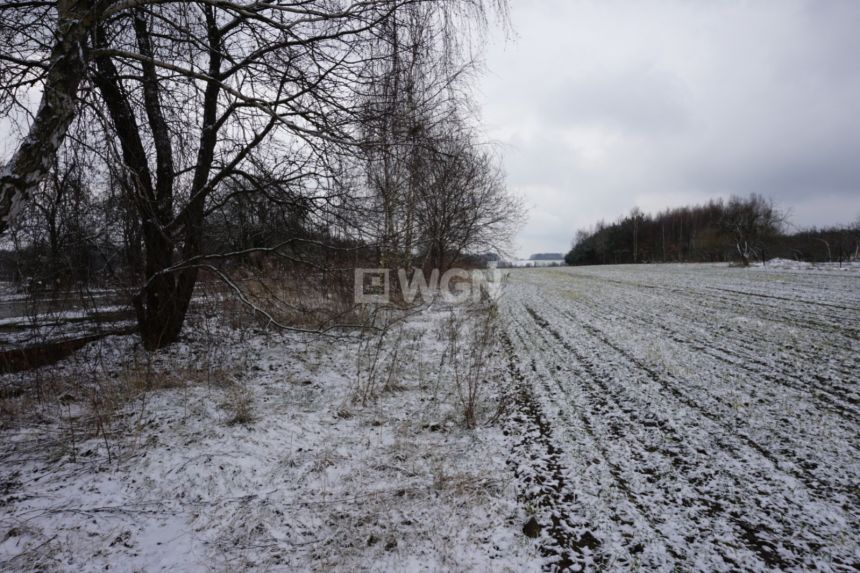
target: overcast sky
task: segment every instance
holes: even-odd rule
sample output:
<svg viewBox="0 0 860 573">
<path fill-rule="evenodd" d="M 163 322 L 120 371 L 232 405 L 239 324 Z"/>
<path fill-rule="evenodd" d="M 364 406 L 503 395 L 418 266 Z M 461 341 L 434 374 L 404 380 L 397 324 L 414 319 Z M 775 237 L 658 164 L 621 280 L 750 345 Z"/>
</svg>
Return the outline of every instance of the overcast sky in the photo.
<svg viewBox="0 0 860 573">
<path fill-rule="evenodd" d="M 488 138 L 500 143 L 510 187 L 530 206 L 529 221 L 519 235 L 516 251 L 520 254 L 567 251 L 574 232 L 601 219 L 613 220 L 637 206 L 649 211 L 738 194 L 761 193 L 791 211 L 791 222 L 800 226 L 851 222 L 860 217 L 860 0 L 708 0 L 511 0 L 512 39 L 497 29 L 491 33 L 478 94 Z"/>
</svg>

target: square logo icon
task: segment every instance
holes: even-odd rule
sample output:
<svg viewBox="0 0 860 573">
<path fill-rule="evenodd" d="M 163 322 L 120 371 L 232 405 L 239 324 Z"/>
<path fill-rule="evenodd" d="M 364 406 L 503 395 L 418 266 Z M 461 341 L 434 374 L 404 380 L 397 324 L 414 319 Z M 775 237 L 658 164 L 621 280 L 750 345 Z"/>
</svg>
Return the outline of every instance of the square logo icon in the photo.
<svg viewBox="0 0 860 573">
<path fill-rule="evenodd" d="M 385 304 L 389 302 L 389 270 L 376 268 L 372 269 L 367 269 L 360 268 L 355 269 L 354 298 L 355 303 L 360 304 Z"/>
</svg>

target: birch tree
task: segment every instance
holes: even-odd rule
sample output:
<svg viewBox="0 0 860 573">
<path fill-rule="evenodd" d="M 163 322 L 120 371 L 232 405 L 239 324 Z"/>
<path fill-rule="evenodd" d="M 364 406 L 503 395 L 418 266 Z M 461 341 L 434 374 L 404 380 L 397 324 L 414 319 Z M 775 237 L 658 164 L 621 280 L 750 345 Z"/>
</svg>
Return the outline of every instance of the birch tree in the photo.
<svg viewBox="0 0 860 573">
<path fill-rule="evenodd" d="M 377 47 L 391 38 L 386 32 L 397 13 L 417 4 L 446 14 L 427 20 L 452 35 L 451 22 L 465 18 L 482 18 L 484 7 L 478 0 L 277 0 L 269 2 L 130 0 L 15 0 L 0 5 L 0 100 L 4 113 L 31 113 L 26 98 L 41 90 L 41 102 L 29 122 L 28 132 L 0 174 L 0 232 L 5 231 L 27 197 L 46 176 L 69 129 L 103 129 L 120 152 L 141 230 L 144 282 L 134 301 L 144 346 L 154 349 L 177 340 L 200 272 L 224 255 L 208 252 L 203 243 L 205 223 L 219 202 L 212 200 L 229 181 L 254 182 L 256 172 L 248 166 L 253 162 L 280 164 L 283 176 L 295 181 L 314 178 L 314 190 L 326 189 L 325 179 L 334 177 L 339 158 L 353 152 L 362 94 L 377 80 L 369 63 L 385 52 Z M 74 122 L 86 108 L 93 121 Z"/>
</svg>

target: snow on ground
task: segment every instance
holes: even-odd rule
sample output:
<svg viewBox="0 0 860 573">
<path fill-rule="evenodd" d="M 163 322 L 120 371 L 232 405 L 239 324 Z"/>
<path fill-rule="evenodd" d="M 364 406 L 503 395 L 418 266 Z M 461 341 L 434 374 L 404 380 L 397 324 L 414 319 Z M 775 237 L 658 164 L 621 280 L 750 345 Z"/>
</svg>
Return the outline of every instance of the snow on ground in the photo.
<svg viewBox="0 0 860 573">
<path fill-rule="evenodd" d="M 37 347 L 62 341 L 105 333 L 131 330 L 137 323 L 131 319 L 131 311 L 126 307 L 104 307 L 91 311 L 69 311 L 47 315 L 39 315 L 29 319 L 16 318 L 0 319 L 0 352 L 32 346 Z"/>
<path fill-rule="evenodd" d="M 860 387 L 860 274 L 770 265 L 765 272 L 718 265 L 641 265 L 512 270 L 499 302 L 499 331 L 483 362 L 478 429 L 465 429 L 456 379 L 468 378 L 470 340 L 484 314 L 438 307 L 410 317 L 381 338 L 325 339 L 228 329 L 200 318 L 187 341 L 151 358 L 138 350 L 132 337 L 113 337 L 90 345 L 70 360 L 38 371 L 20 392 L 21 375 L 0 378 L 0 570 L 255 571 L 331 570 L 504 571 L 575 569 L 618 571 L 844 571 L 860 569 Z M 132 388 L 131 397 L 112 399 L 118 388 Z M 33 387 L 44 397 L 32 402 Z"/>
<path fill-rule="evenodd" d="M 60 340 L 93 335 L 98 333 L 125 329 L 132 325 L 133 311 L 126 298 L 118 290 L 92 289 L 77 292 L 70 290 L 52 293 L 21 294 L 9 283 L 0 283 L 0 351 L 34 345 L 42 345 Z"/>
<path fill-rule="evenodd" d="M 60 323 L 77 320 L 90 319 L 99 314 L 128 310 L 128 306 L 113 305 L 83 310 L 72 310 L 62 311 L 46 314 L 41 314 L 31 317 L 22 316 L 0 319 L 0 327 L 7 327 L 11 326 L 22 327 L 29 327 L 34 324 L 37 325 L 43 325 L 46 323 Z"/>
<path fill-rule="evenodd" d="M 149 358 L 137 348 L 133 337 L 112 337 L 90 345 L 70 359 L 39 371 L 26 383 L 43 386 L 50 397 L 29 401 L 19 389 L 22 375 L 2 377 L 0 480 L 0 571 L 220 571 L 373 570 L 518 571 L 539 569 L 537 548 L 520 530 L 527 515 L 517 503 L 513 472 L 507 467 L 508 447 L 500 425 L 489 423 L 504 389 L 498 372 L 488 368 L 479 410 L 480 428 L 465 429 L 451 368 L 467 345 L 469 312 L 438 307 L 413 316 L 390 331 L 380 346 L 372 340 L 309 338 L 289 333 L 248 333 L 200 322 L 187 341 Z M 110 417 L 108 400 L 116 387 L 136 388 Z M 456 327 L 460 337 L 452 344 L 450 334 Z"/>
<path fill-rule="evenodd" d="M 769 260 L 765 263 L 757 262 L 751 263 L 750 269 L 770 271 L 787 271 L 791 270 L 795 271 L 842 272 L 860 272 L 860 261 L 854 261 L 822 263 L 816 263 L 778 258 Z"/>
<path fill-rule="evenodd" d="M 521 414 L 511 429 L 518 442 L 513 451 L 522 500 L 534 512 L 545 557 L 560 566 L 597 568 L 601 570 L 709 571 L 847 571 L 860 569 L 860 341 L 860 277 L 852 273 L 782 272 L 753 273 L 721 265 L 637 265 L 512 271 L 500 311 L 506 320 L 509 372 L 518 385 Z"/>
</svg>

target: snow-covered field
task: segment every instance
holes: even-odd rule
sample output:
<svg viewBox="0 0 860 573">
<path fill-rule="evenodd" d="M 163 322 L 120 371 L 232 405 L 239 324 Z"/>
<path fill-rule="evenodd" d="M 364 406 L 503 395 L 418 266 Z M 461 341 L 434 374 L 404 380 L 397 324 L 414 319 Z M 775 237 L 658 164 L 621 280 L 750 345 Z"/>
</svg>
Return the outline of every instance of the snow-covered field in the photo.
<svg viewBox="0 0 860 573">
<path fill-rule="evenodd" d="M 723 571 L 793 570 L 850 571 L 860 565 L 860 276 L 833 269 L 784 268 L 744 269 L 715 265 L 651 265 L 513 271 L 501 312 L 507 317 L 509 370 L 520 381 L 521 437 L 515 451 L 524 501 L 537 514 L 544 554 L 563 563 L 589 564 L 602 570 Z"/>
<path fill-rule="evenodd" d="M 716 265 L 654 265 L 511 270 L 500 300 L 494 340 L 479 356 L 480 370 L 472 368 L 479 334 L 492 315 L 473 306 L 436 306 L 404 317 L 383 336 L 326 338 L 233 329 L 214 318 L 196 317 L 184 342 L 150 357 L 129 337 L 113 336 L 89 345 L 67 360 L 31 373 L 0 376 L 0 570 L 5 571 L 511 571 L 569 569 L 624 571 L 848 571 L 860 568 L 860 274 L 831 268 L 778 265 L 745 269 Z M 464 380 L 480 380 L 475 429 L 464 424 Z"/>
</svg>

